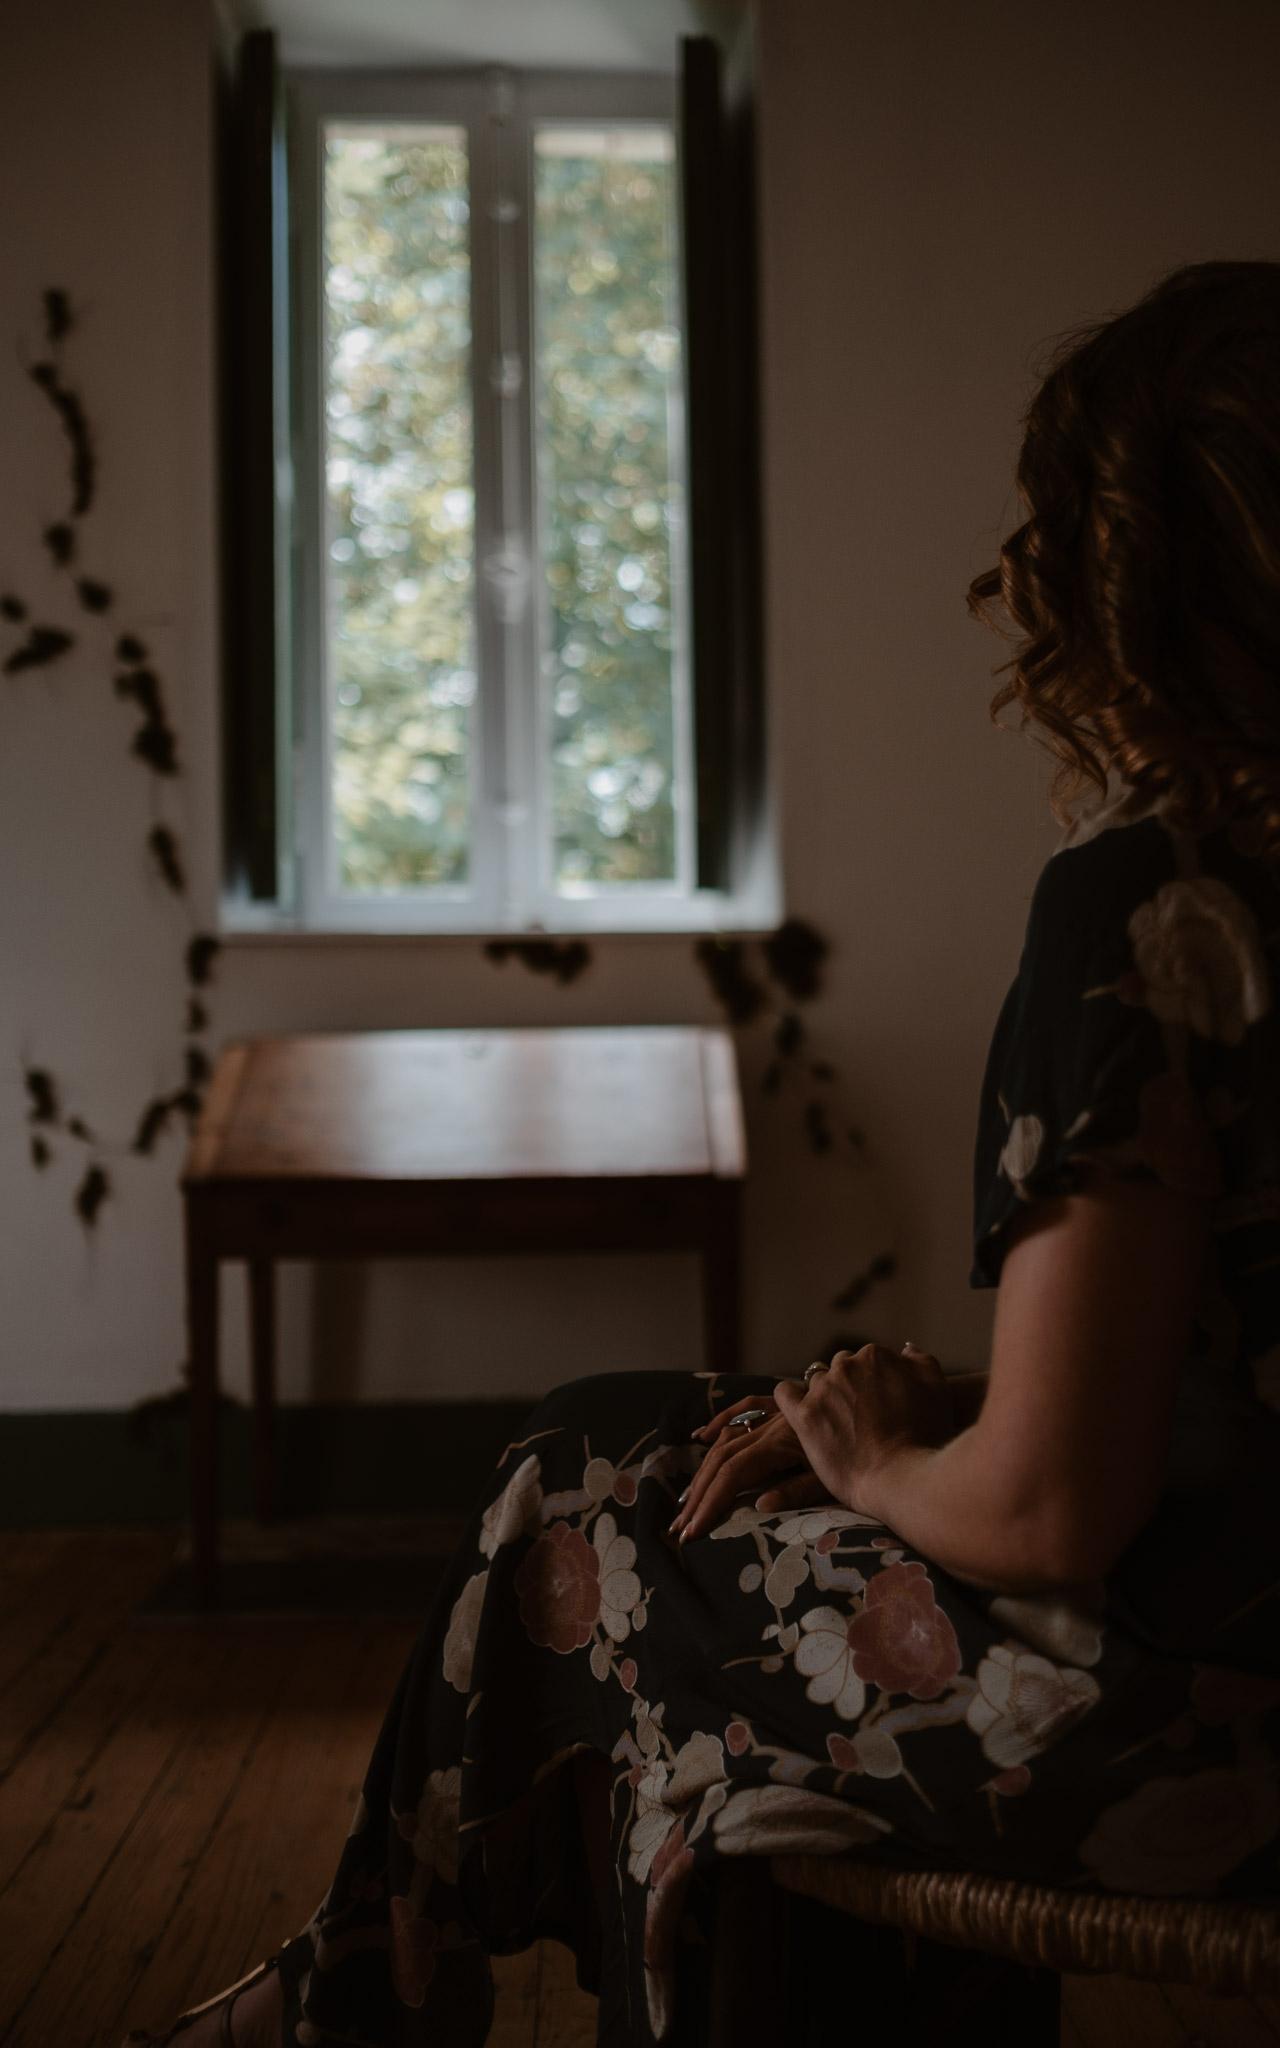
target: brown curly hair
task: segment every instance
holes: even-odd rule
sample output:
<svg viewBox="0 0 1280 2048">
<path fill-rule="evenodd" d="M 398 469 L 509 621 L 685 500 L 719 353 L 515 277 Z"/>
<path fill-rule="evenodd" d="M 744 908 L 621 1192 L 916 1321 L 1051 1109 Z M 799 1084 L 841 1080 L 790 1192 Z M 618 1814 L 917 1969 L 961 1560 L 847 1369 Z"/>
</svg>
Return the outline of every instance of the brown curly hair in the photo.
<svg viewBox="0 0 1280 2048">
<path fill-rule="evenodd" d="M 967 600 L 973 614 L 1019 636 L 992 705 L 993 717 L 1015 702 L 1059 758 L 1053 793 L 1058 814 L 1091 787 L 1105 791 L 1110 773 L 1162 805 L 1173 822 L 1195 831 L 1227 819 L 1252 821 L 1259 848 L 1280 855 L 1280 263 L 1217 261 L 1176 270 L 1127 313 L 1068 337 L 1028 410 L 1016 481 L 1028 517 L 1003 545 L 998 566 L 972 582 Z"/>
</svg>

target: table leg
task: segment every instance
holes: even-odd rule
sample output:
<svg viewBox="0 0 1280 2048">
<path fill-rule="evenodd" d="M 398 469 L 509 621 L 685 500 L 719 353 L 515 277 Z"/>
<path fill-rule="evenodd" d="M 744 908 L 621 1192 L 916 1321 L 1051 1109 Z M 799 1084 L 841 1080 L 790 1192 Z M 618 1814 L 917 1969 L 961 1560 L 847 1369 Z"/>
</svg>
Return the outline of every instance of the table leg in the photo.
<svg viewBox="0 0 1280 2048">
<path fill-rule="evenodd" d="M 253 1429 L 253 1494 L 255 1519 L 262 1525 L 275 1522 L 278 1512 L 276 1441 L 276 1330 L 274 1262 L 263 1257 L 249 1260 Z"/>
<path fill-rule="evenodd" d="M 186 1269 L 189 1372 L 191 1486 L 191 1531 L 193 1594 L 196 1607 L 209 1608 L 217 1605 L 218 1389 L 218 1260 L 189 1197 L 186 1208 Z"/>
<path fill-rule="evenodd" d="M 703 1287 L 706 1366 L 714 1372 L 744 1371 L 745 1366 L 741 1353 L 740 1316 L 740 1190 L 737 1182 L 725 1182 L 715 1188 L 703 1245 Z"/>
</svg>

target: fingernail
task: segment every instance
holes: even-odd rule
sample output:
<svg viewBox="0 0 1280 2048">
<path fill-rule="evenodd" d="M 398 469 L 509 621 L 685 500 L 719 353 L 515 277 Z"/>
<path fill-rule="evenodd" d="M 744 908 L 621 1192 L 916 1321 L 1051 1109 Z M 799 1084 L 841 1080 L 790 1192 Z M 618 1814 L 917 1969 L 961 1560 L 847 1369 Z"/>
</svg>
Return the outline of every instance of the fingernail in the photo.
<svg viewBox="0 0 1280 2048">
<path fill-rule="evenodd" d="M 701 1425 L 693 1430 L 691 1434 L 692 1439 L 696 1440 L 702 1435 L 705 1425 Z"/>
<path fill-rule="evenodd" d="M 667 1533 L 676 1533 L 679 1526 L 679 1518 L 676 1518 L 669 1524 Z"/>
<path fill-rule="evenodd" d="M 679 1495 L 679 1504 L 683 1505 L 684 1501 L 688 1498 L 691 1488 L 687 1488 Z"/>
</svg>

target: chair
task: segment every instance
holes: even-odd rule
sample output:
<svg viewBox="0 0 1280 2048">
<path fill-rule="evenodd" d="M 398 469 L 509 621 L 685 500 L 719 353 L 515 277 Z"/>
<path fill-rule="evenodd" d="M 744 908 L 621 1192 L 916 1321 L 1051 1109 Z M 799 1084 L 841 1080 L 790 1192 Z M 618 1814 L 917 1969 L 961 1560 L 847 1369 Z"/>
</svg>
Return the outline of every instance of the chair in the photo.
<svg viewBox="0 0 1280 2048">
<path fill-rule="evenodd" d="M 781 1887 L 868 1922 L 1017 1963 L 1026 1968 L 1073 1974 L 1118 1973 L 1142 1980 L 1187 1984 L 1214 1995 L 1276 1995 L 1280 1990 L 1280 1909 L 1246 1903 L 1059 1890 L 963 1872 L 904 1871 L 844 1857 L 786 1856 L 772 1859 L 773 1878 Z"/>
</svg>

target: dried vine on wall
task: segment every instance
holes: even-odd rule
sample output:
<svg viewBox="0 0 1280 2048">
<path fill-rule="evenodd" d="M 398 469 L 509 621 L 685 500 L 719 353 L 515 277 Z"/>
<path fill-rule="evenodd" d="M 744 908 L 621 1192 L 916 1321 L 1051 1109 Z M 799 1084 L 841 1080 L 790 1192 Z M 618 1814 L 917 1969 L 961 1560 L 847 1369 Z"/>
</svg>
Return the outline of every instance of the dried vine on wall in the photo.
<svg viewBox="0 0 1280 2048">
<path fill-rule="evenodd" d="M 88 617 L 73 624 L 33 618 L 30 604 L 11 590 L 0 596 L 0 619 L 20 634 L 0 664 L 3 675 L 12 678 L 62 662 L 88 633 L 98 635 L 117 698 L 135 714 L 128 751 L 147 773 L 151 813 L 145 841 L 150 863 L 163 886 L 176 898 L 187 900 L 187 874 L 180 838 L 165 813 L 167 787 L 183 772 L 178 739 L 169 717 L 164 690 L 144 639 L 125 626 L 103 626 L 117 610 L 116 592 L 83 566 L 84 523 L 94 507 L 98 480 L 97 446 L 82 399 L 64 371 L 65 346 L 77 324 L 68 292 L 50 288 L 43 295 L 43 353 L 27 367 L 30 379 L 51 406 L 64 438 L 68 469 L 66 510 L 43 528 L 40 540 L 55 569 L 65 577 L 69 602 Z M 180 1027 L 180 1073 L 173 1086 L 142 1105 L 130 1137 L 110 1141 L 69 1104 L 68 1088 L 46 1066 L 23 1060 L 31 1164 L 42 1171 L 55 1160 L 59 1138 L 82 1148 L 84 1163 L 73 1197 L 75 1213 L 91 1229 L 112 1191 L 111 1160 L 122 1155 L 150 1156 L 176 1118 L 191 1123 L 199 1111 L 212 1067 L 204 1039 L 211 1024 L 206 1000 L 220 941 L 196 929 L 192 918 L 184 942 L 185 1005 Z"/>
<path fill-rule="evenodd" d="M 866 1168 L 870 1162 L 866 1134 L 845 1114 L 840 1101 L 838 1068 L 814 1050 L 801 1007 L 820 994 L 823 968 L 830 951 L 829 942 L 808 922 L 794 917 L 755 943 L 741 938 L 709 937 L 697 942 L 694 954 L 729 1022 L 739 1029 L 760 1023 L 770 1031 L 770 1053 L 760 1081 L 764 1094 L 797 1098 L 805 1136 L 812 1153 Z M 870 1261 L 829 1301 L 831 1310 L 847 1313 L 859 1307 L 876 1287 L 894 1277 L 898 1269 L 896 1253 L 885 1250 Z"/>
</svg>

